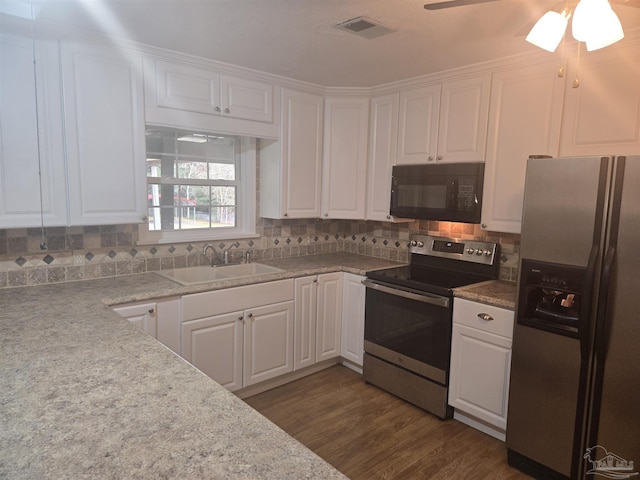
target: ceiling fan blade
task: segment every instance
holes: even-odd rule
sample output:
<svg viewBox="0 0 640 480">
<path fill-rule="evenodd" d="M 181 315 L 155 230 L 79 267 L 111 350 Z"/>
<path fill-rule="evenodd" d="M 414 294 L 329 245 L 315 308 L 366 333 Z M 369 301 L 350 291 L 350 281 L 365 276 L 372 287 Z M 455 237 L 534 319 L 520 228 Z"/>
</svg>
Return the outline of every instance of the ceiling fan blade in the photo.
<svg viewBox="0 0 640 480">
<path fill-rule="evenodd" d="M 456 7 L 475 4 L 492 2 L 495 1 L 500 1 L 498 0 L 447 0 L 442 2 L 425 4 L 424 8 L 428 10 L 436 10 Z M 636 1 L 634 0 L 627 0 L 630 1 Z"/>
</svg>

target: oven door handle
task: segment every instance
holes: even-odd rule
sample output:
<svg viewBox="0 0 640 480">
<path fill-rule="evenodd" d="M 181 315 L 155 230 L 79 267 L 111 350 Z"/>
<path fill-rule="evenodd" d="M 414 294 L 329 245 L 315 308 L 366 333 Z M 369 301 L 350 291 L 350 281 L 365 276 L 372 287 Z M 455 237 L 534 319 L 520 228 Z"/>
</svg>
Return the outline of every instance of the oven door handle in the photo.
<svg viewBox="0 0 640 480">
<path fill-rule="evenodd" d="M 391 287 L 366 279 L 361 282 L 365 287 L 393 295 L 434 305 L 445 308 L 449 308 L 450 302 L 449 298 L 424 292 L 416 293 L 397 286 Z"/>
</svg>

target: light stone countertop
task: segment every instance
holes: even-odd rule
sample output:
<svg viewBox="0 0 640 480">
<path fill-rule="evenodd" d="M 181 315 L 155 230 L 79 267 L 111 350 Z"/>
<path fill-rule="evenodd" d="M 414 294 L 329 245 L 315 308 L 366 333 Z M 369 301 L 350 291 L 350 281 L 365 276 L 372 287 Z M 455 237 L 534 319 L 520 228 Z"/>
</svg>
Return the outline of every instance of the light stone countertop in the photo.
<svg viewBox="0 0 640 480">
<path fill-rule="evenodd" d="M 517 292 L 516 283 L 497 280 L 484 282 L 454 289 L 454 297 L 462 298 L 473 301 L 511 310 L 515 310 Z"/>
<path fill-rule="evenodd" d="M 158 342 L 112 311 L 108 305 L 148 299 L 174 296 L 251 283 L 256 279 L 184 287 L 152 273 L 131 276 L 0 290 L 0 478 L 13 479 L 89 478 L 104 479 L 328 479 L 345 477 L 324 461 L 243 402 Z M 345 253 L 339 253 L 260 262 L 286 269 L 284 273 L 260 277 L 260 282 L 333 271 L 344 271 L 361 274 L 369 270 L 399 265 L 395 262 Z"/>
</svg>

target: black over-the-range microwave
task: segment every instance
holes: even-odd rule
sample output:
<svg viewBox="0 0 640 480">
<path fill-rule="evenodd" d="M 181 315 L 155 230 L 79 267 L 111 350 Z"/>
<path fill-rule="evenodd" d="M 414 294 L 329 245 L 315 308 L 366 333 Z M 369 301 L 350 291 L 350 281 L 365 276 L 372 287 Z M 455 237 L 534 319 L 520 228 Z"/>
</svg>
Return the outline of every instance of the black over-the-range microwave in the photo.
<svg viewBox="0 0 640 480">
<path fill-rule="evenodd" d="M 468 223 L 480 223 L 481 219 L 482 193 L 484 173 L 484 163 L 452 163 L 446 164 L 403 165 L 394 166 L 392 170 L 392 184 L 390 214 L 396 217 Z"/>
</svg>

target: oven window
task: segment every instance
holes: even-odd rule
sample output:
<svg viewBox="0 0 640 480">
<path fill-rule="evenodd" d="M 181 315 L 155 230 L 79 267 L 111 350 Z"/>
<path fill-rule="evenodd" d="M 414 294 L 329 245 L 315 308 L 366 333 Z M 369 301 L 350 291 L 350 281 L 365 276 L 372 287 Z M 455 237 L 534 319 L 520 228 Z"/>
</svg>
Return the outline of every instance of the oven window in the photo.
<svg viewBox="0 0 640 480">
<path fill-rule="evenodd" d="M 365 326 L 365 340 L 444 371 L 449 371 L 451 333 L 451 314 L 449 308 L 437 306 L 371 289 L 367 289 L 366 295 Z"/>
</svg>

